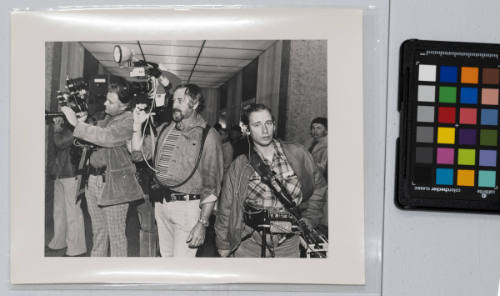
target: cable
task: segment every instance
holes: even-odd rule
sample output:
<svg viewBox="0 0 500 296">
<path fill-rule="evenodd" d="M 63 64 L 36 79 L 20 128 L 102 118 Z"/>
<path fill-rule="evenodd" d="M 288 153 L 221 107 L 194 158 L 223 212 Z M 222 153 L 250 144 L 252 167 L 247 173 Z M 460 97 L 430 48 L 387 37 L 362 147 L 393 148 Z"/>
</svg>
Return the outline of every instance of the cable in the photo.
<svg viewBox="0 0 500 296">
<path fill-rule="evenodd" d="M 190 80 L 194 71 L 195 68 L 201 55 L 201 54 L 206 42 L 206 40 L 203 40 L 202 44 L 200 48 L 200 50 L 194 64 L 188 79 L 187 82 L 188 83 L 190 83 Z"/>
<path fill-rule="evenodd" d="M 144 148 L 143 143 L 146 136 L 145 133 L 148 126 L 150 126 L 151 130 L 151 131 L 150 135 L 152 144 L 151 147 L 151 156 L 153 163 L 154 161 L 154 156 L 156 151 L 154 151 L 155 147 L 154 142 L 155 144 L 155 137 L 152 131 L 152 112 L 155 106 L 155 101 L 157 90 L 156 83 L 153 83 L 153 91 L 151 95 L 152 101 L 149 111 L 149 112 L 146 113 L 149 114 L 147 118 L 143 127 L 141 139 L 141 153 L 144 160 L 147 166 L 148 166 L 156 175 L 159 171 L 154 168 L 154 162 L 152 167 L 148 161 L 143 148 Z M 153 78 L 153 81 L 157 82 L 157 78 Z"/>
</svg>

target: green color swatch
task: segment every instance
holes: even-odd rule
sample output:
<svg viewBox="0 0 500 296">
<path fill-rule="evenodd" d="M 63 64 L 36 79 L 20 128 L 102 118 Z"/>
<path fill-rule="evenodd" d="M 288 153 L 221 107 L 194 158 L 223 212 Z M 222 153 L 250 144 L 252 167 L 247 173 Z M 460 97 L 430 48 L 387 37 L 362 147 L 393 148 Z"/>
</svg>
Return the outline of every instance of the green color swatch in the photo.
<svg viewBox="0 0 500 296">
<path fill-rule="evenodd" d="M 440 87 L 439 88 L 439 102 L 442 103 L 456 103 L 457 92 L 456 87 L 442 86 Z"/>
<path fill-rule="evenodd" d="M 497 146 L 498 132 L 497 130 L 481 129 L 480 132 L 480 145 L 485 146 Z"/>
<path fill-rule="evenodd" d="M 458 149 L 458 164 L 461 165 L 475 165 L 475 149 Z"/>
</svg>

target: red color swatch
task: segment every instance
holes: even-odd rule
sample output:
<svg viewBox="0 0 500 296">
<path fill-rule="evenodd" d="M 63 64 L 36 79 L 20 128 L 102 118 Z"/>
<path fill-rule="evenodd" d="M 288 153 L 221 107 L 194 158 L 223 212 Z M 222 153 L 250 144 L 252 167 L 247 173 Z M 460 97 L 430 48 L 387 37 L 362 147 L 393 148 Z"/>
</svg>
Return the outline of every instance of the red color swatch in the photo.
<svg viewBox="0 0 500 296">
<path fill-rule="evenodd" d="M 439 107 L 438 112 L 438 122 L 441 123 L 448 123 L 452 124 L 455 123 L 456 119 L 456 108 L 454 107 Z"/>
<path fill-rule="evenodd" d="M 460 124 L 476 124 L 477 122 L 477 108 L 460 108 Z"/>
</svg>

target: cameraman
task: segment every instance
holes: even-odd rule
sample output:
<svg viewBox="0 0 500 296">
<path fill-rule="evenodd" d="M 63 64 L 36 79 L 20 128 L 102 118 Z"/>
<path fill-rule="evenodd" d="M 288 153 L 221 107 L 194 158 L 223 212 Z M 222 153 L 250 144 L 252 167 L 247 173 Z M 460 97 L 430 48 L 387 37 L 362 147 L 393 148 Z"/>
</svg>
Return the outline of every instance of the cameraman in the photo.
<svg viewBox="0 0 500 296">
<path fill-rule="evenodd" d="M 86 253 L 85 229 L 82 210 L 80 206 L 80 202 L 76 203 L 77 193 L 77 181 L 75 177 L 75 167 L 71 160 L 71 151 L 74 138 L 70 129 L 62 117 L 56 117 L 52 119 L 54 124 L 54 136 L 53 140 L 56 150 L 55 163 L 51 167 L 51 175 L 55 176 L 54 185 L 54 205 L 53 209 L 54 231 L 54 235 L 48 245 L 49 250 L 57 250 L 67 247 L 65 256 L 78 256 Z"/>
<path fill-rule="evenodd" d="M 177 85 L 174 91 L 172 122 L 159 127 L 159 135 L 153 144 L 150 136 L 143 138 L 142 133 L 142 125 L 150 115 L 139 106 L 134 110 L 135 132 L 132 141 L 132 148 L 133 154 L 152 160 L 155 166 L 155 178 L 162 189 L 160 193 L 152 198 L 155 202 L 155 215 L 158 231 L 160 252 L 162 257 L 195 257 L 198 247 L 204 243 L 205 239 L 206 229 L 209 225 L 209 219 L 221 188 L 223 169 L 223 159 L 220 139 L 216 131 L 210 127 L 200 113 L 203 107 L 204 99 L 200 88 L 193 84 Z M 151 151 L 156 145 L 155 154 Z"/>
<path fill-rule="evenodd" d="M 110 76 L 108 84 L 108 91 L 105 104 L 106 118 L 97 122 L 97 126 L 93 126 L 84 122 L 87 116 L 83 116 L 78 119 L 74 111 L 67 107 L 61 107 L 61 111 L 65 114 L 69 123 L 75 127 L 74 136 L 99 146 L 90 157 L 90 174 L 86 191 L 86 195 L 90 217 L 92 222 L 93 238 L 93 245 L 91 256 L 108 256 L 108 243 L 110 247 L 110 253 L 112 257 L 127 257 L 127 241 L 125 232 L 127 211 L 129 206 L 129 202 L 143 198 L 143 193 L 135 175 L 135 169 L 126 146 L 126 141 L 132 139 L 133 118 L 132 113 L 128 110 L 129 104 L 133 96 L 130 92 L 128 84 L 122 77 Z"/>
</svg>

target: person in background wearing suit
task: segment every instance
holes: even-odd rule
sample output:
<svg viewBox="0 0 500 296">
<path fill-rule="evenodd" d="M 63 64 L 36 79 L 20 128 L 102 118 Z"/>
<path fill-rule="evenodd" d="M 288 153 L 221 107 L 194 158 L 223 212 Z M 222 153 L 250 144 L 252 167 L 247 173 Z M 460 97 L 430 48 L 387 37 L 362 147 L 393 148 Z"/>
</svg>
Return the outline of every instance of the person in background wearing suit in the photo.
<svg viewBox="0 0 500 296">
<path fill-rule="evenodd" d="M 232 145 L 229 140 L 229 137 L 228 130 L 224 128 L 218 123 L 214 125 L 214 127 L 218 132 L 220 136 L 222 143 L 223 156 L 224 166 L 224 174 L 226 173 L 233 159 L 233 149 Z"/>
<path fill-rule="evenodd" d="M 318 117 L 311 120 L 310 130 L 312 138 L 306 145 L 309 151 L 312 155 L 317 165 L 325 179 L 328 184 L 328 125 L 327 118 L 323 117 Z M 323 217 L 320 224 L 323 229 L 322 232 L 327 233 L 328 217 L 328 200 L 325 204 L 325 208 L 324 212 Z"/>
</svg>

